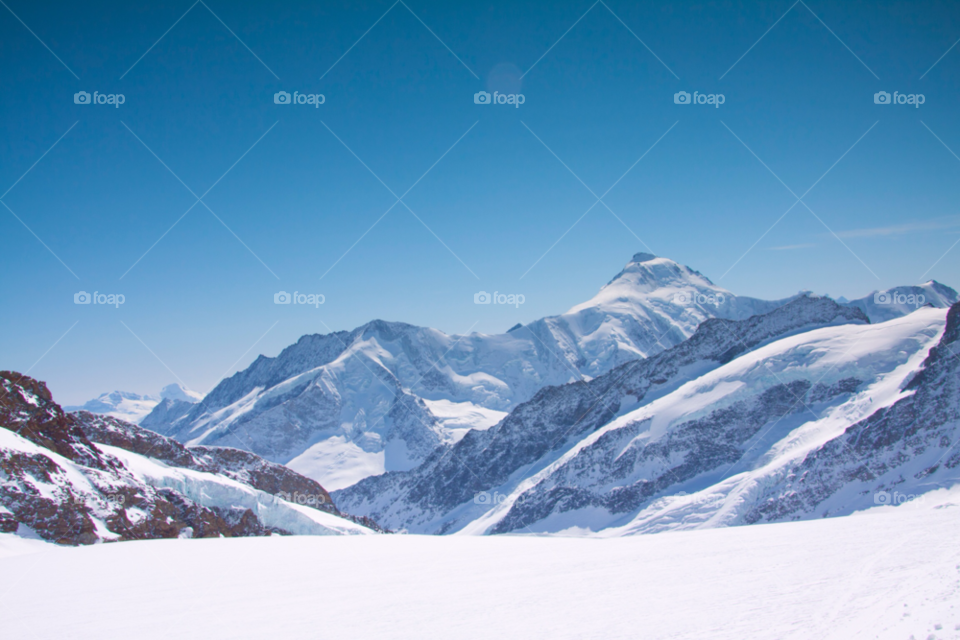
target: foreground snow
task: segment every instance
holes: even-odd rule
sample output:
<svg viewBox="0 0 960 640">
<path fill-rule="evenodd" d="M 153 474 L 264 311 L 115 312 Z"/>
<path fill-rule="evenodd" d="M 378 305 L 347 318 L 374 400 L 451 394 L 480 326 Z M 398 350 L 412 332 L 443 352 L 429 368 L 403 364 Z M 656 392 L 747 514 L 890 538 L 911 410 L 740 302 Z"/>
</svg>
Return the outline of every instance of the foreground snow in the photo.
<svg viewBox="0 0 960 640">
<path fill-rule="evenodd" d="M 437 537 L 403 536 L 249 538 L 129 542 L 78 548 L 41 547 L 0 535 L 0 567 L 5 593 L 0 593 L 0 616 L 10 636 L 37 638 L 170 638 L 226 638 L 772 638 L 864 638 L 929 639 L 960 638 L 960 546 L 956 545 L 960 513 L 960 490 L 940 490 L 898 507 L 883 507 L 840 518 L 606 539 L 519 537 Z"/>
</svg>

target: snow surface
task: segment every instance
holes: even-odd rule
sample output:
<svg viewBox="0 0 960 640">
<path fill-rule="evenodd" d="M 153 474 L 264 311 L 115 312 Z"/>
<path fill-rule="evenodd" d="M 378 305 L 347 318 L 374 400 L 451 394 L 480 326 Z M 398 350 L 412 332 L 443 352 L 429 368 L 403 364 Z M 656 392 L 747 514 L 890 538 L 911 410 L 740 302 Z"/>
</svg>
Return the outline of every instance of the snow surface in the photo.
<svg viewBox="0 0 960 640">
<path fill-rule="evenodd" d="M 328 491 L 332 491 L 349 486 L 368 476 L 383 473 L 385 469 L 385 451 L 365 451 L 355 443 L 347 440 L 345 436 L 334 436 L 315 444 L 284 465 L 300 474 L 316 480 Z"/>
<path fill-rule="evenodd" d="M 455 402 L 448 400 L 431 400 L 423 399 L 424 403 L 430 411 L 440 422 L 450 442 L 457 442 L 471 429 L 485 430 L 495 425 L 508 415 L 508 412 L 489 409 L 469 401 L 461 402 Z"/>
<path fill-rule="evenodd" d="M 923 500 L 895 507 L 880 507 L 841 518 L 607 539 L 513 536 L 477 537 L 377 536 L 351 537 L 285 537 L 128 542 L 79 548 L 14 548 L 19 542 L 0 535 L 0 617 L 8 637 L 51 639 L 285 638 L 406 638 L 431 639 L 509 638 L 834 639 L 960 639 L 960 545 L 956 545 L 960 513 L 960 490 L 927 493 Z"/>
</svg>

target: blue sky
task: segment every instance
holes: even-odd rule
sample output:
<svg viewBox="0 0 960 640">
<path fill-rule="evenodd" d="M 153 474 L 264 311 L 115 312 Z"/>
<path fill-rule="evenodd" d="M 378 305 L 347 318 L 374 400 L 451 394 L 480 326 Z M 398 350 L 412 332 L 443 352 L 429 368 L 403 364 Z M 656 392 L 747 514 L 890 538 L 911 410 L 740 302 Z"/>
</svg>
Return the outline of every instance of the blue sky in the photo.
<svg viewBox="0 0 960 640">
<path fill-rule="evenodd" d="M 737 294 L 777 299 L 804 289 L 853 298 L 880 288 L 931 279 L 960 286 L 960 219 L 960 120 L 960 45 L 960 6 L 952 2 L 819 3 L 677 2 L 427 2 L 238 2 L 82 3 L 6 0 L 0 10 L 0 53 L 5 94 L 0 106 L 0 253 L 3 267 L 0 365 L 46 380 L 59 400 L 73 404 L 115 388 L 147 393 L 177 379 L 201 393 L 261 354 L 274 355 L 303 334 L 350 329 L 377 317 L 447 330 L 501 332 L 516 323 L 562 312 L 593 295 L 636 251 L 651 251 L 689 265 Z M 473 293 L 482 290 L 524 294 L 521 308 L 473 305 Z M 524 94 L 522 106 L 474 104 L 473 95 L 482 90 Z M 323 293 L 323 306 L 274 305 L 274 292 Z M 122 307 L 73 304 L 80 290 L 125 296 Z M 720 107 L 674 104 L 678 91 L 725 95 Z M 321 106 L 273 104 L 277 91 L 323 94 Z M 78 91 L 125 95 L 121 106 L 73 104 Z M 876 105 L 878 91 L 925 95 L 923 105 Z"/>
</svg>

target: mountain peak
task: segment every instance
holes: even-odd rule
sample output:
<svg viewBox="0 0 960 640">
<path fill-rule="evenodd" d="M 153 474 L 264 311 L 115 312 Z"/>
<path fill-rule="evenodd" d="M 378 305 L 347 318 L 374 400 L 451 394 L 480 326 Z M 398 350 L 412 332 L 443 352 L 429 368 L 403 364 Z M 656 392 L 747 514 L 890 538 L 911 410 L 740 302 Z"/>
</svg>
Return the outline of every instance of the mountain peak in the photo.
<svg viewBox="0 0 960 640">
<path fill-rule="evenodd" d="M 648 253 L 636 253 L 623 268 L 603 289 L 613 286 L 620 288 L 624 287 L 628 289 L 649 292 L 666 287 L 681 286 L 692 284 L 714 286 L 711 282 L 701 274 L 668 258 L 661 257 Z"/>
<path fill-rule="evenodd" d="M 179 400 L 191 403 L 195 403 L 202 399 L 202 395 L 186 388 L 182 384 L 176 383 L 165 386 L 161 391 L 159 396 L 163 399 Z"/>
<path fill-rule="evenodd" d="M 643 252 L 639 252 L 635 254 L 631 260 L 631 263 L 641 263 L 656 259 L 659 256 L 649 253 Z"/>
</svg>

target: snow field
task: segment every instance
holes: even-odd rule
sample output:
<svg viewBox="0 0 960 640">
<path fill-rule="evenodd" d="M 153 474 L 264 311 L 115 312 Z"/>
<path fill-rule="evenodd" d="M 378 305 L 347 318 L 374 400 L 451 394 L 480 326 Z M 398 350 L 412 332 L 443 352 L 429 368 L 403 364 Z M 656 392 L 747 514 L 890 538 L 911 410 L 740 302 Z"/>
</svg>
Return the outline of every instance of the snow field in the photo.
<svg viewBox="0 0 960 640">
<path fill-rule="evenodd" d="M 843 518 L 606 539 L 506 536 L 487 537 L 367 536 L 173 540 L 115 543 L 75 549 L 29 547 L 11 550 L 10 536 L 0 536 L 0 618 L 10 638 L 169 638 L 173 629 L 177 638 L 697 638 L 761 639 L 960 638 L 960 544 L 960 490 L 940 490 L 913 504 L 873 509 Z"/>
</svg>

